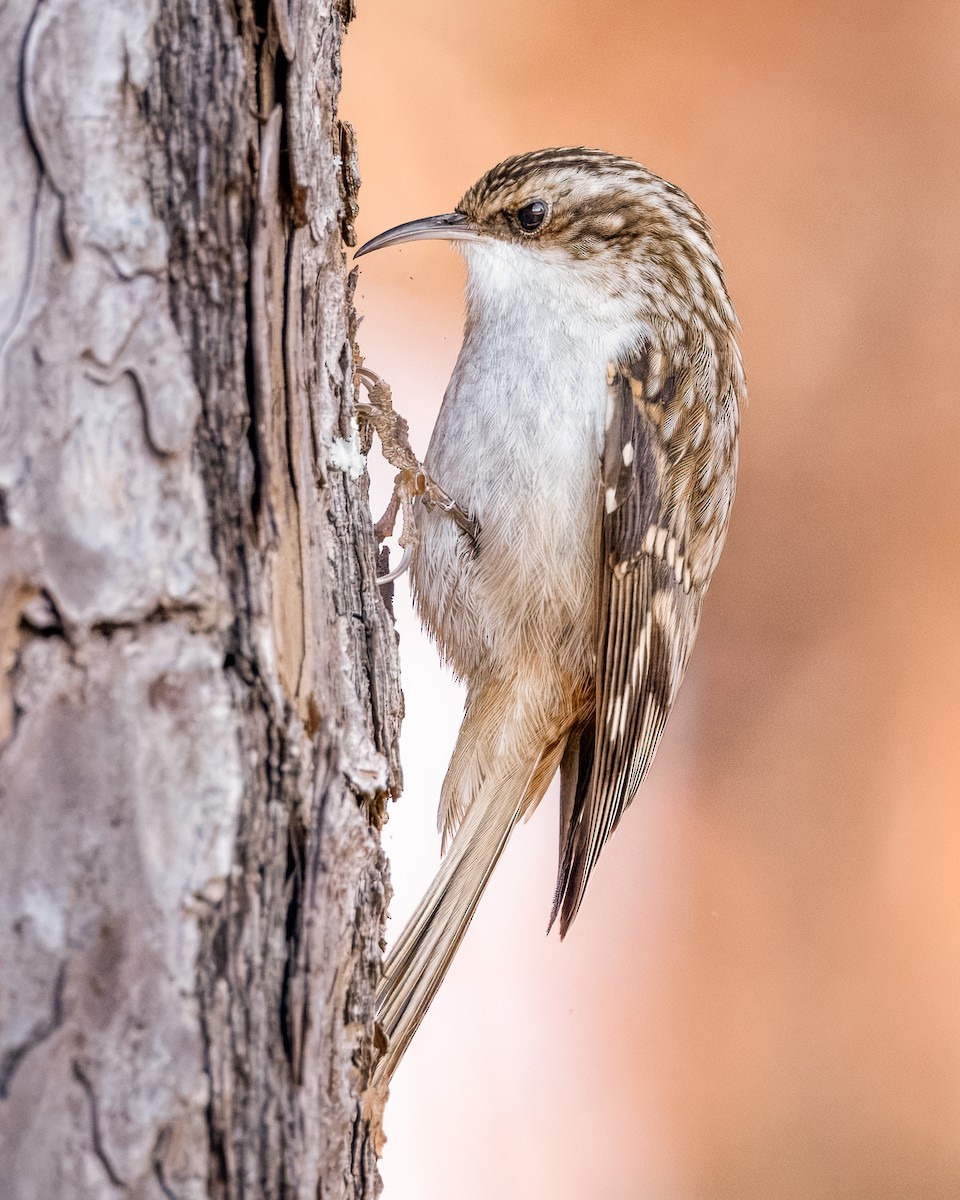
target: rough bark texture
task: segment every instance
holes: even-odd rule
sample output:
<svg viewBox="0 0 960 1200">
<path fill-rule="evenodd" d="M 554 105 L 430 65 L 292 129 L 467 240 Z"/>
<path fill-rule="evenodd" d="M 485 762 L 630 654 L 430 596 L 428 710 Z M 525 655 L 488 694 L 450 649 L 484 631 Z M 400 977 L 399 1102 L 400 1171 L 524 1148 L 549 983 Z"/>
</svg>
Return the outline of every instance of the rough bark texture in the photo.
<svg viewBox="0 0 960 1200">
<path fill-rule="evenodd" d="M 336 120 L 341 30 L 350 14 L 330 0 L 259 2 L 7 0 L 0 10 L 0 635 L 0 1183 L 4 1200 L 94 1197 L 373 1197 L 379 1193 L 373 1120 L 362 1097 L 374 1055 L 372 1010 L 387 887 L 378 831 L 385 797 L 399 788 L 396 738 L 401 708 L 392 622 L 381 600 L 353 413 L 352 313 L 343 257 L 357 182 L 350 135 Z"/>
</svg>

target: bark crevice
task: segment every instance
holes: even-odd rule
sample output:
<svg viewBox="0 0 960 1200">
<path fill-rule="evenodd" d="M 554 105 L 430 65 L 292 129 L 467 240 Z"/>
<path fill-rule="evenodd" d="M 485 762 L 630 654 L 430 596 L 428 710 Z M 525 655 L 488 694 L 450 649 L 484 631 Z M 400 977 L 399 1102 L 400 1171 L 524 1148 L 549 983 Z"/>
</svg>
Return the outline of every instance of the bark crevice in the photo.
<svg viewBox="0 0 960 1200">
<path fill-rule="evenodd" d="M 72 1066 L 72 1074 L 81 1087 L 85 1095 L 89 1111 L 92 1147 L 97 1158 L 100 1162 L 111 1184 L 118 1188 L 125 1188 L 125 1181 L 120 1176 L 106 1151 L 103 1140 L 97 1096 L 92 1084 L 78 1060 L 74 1060 Z"/>
<path fill-rule="evenodd" d="M 0 811 L 18 851 L 0 860 L 0 905 L 24 913 L 19 943 L 0 928 L 0 950 L 13 962 L 10 1029 L 0 1031 L 7 1111 L 28 1114 L 27 1133 L 0 1145 L 0 1177 L 16 1180 L 14 1196 L 156 1195 L 231 1200 L 323 1194 L 330 1200 L 370 1200 L 378 1194 L 376 1118 L 361 1103 L 378 1050 L 373 1011 L 389 882 L 378 834 L 386 799 L 401 787 L 396 737 L 402 712 L 393 622 L 379 594 L 366 486 L 329 464 L 331 443 L 355 421 L 352 348 L 355 325 L 340 233 L 356 205 L 356 156 L 336 116 L 343 11 L 328 0 L 308 4 L 135 2 L 122 11 L 11 0 L 15 36 L 0 55 L 23 89 L 23 127 L 6 137 L 11 187 L 0 180 L 2 211 L 17 212 L 31 244 L 0 243 L 12 301 L 0 310 L 0 670 Z"/>
<path fill-rule="evenodd" d="M 9 1048 L 0 1059 L 0 1100 L 6 1099 L 16 1071 L 27 1056 L 54 1035 L 63 1023 L 63 998 L 66 970 L 66 963 L 62 961 L 57 972 L 53 987 L 49 1015 L 39 1020 L 22 1041 Z"/>
</svg>

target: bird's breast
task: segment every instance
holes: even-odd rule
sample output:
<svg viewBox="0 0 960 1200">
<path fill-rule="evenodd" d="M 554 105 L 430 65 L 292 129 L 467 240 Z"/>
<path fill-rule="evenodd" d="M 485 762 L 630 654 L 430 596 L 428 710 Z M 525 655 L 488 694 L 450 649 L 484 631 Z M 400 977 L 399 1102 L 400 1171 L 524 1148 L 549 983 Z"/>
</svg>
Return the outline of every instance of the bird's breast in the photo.
<svg viewBox="0 0 960 1200">
<path fill-rule="evenodd" d="M 445 397 L 425 462 L 430 474 L 472 515 L 480 530 L 474 547 L 451 520 L 438 512 L 421 513 L 420 544 L 414 562 L 414 584 L 421 613 L 462 676 L 515 663 L 533 645 L 576 673 L 587 669 L 593 646 L 596 535 L 599 510 L 601 448 L 606 408 L 606 364 L 598 349 L 593 355 L 561 329 L 552 338 L 518 325 L 515 337 L 501 327 L 469 330 Z"/>
</svg>

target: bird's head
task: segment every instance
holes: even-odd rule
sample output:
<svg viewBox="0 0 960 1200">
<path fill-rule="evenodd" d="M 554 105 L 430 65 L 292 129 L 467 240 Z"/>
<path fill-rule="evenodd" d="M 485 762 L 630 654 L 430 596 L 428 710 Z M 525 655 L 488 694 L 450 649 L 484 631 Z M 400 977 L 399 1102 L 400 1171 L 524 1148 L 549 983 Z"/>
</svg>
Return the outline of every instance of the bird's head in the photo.
<svg viewBox="0 0 960 1200">
<path fill-rule="evenodd" d="M 453 212 L 410 222 L 386 231 L 361 246 L 356 255 L 414 240 L 443 239 L 459 243 L 467 259 L 474 290 L 506 289 L 521 294 L 542 292 L 578 298 L 582 307 L 628 306 L 635 316 L 655 322 L 687 322 L 696 315 L 708 326 L 730 327 L 735 321 L 705 218 L 693 201 L 682 191 L 632 160 L 590 148 L 546 149 L 509 158 L 490 170 L 467 191 Z"/>
</svg>

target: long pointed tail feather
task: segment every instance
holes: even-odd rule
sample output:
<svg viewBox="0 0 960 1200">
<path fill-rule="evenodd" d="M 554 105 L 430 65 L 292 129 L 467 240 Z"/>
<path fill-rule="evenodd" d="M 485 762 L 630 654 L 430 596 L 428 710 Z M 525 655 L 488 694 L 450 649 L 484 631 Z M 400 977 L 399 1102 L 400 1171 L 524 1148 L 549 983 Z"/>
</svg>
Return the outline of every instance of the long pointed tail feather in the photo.
<svg viewBox="0 0 960 1200">
<path fill-rule="evenodd" d="M 462 940 L 489 879 L 517 822 L 540 800 L 557 769 L 564 745 L 562 740 L 549 746 L 532 762 L 508 751 L 497 758 L 475 794 L 466 805 L 464 817 L 431 885 L 388 956 L 377 998 L 377 1016 L 389 1044 L 374 1073 L 374 1083 L 387 1083 L 431 1003 Z M 469 732 L 466 720 L 460 738 Z"/>
<path fill-rule="evenodd" d="M 520 815 L 522 796 L 518 795 L 513 804 L 498 808 L 480 803 L 472 805 L 458 831 L 431 886 L 387 958 L 384 976 L 377 997 L 378 1018 L 389 1044 L 375 1071 L 375 1083 L 388 1081 L 430 1005 L 473 916 L 487 882 Z"/>
</svg>

